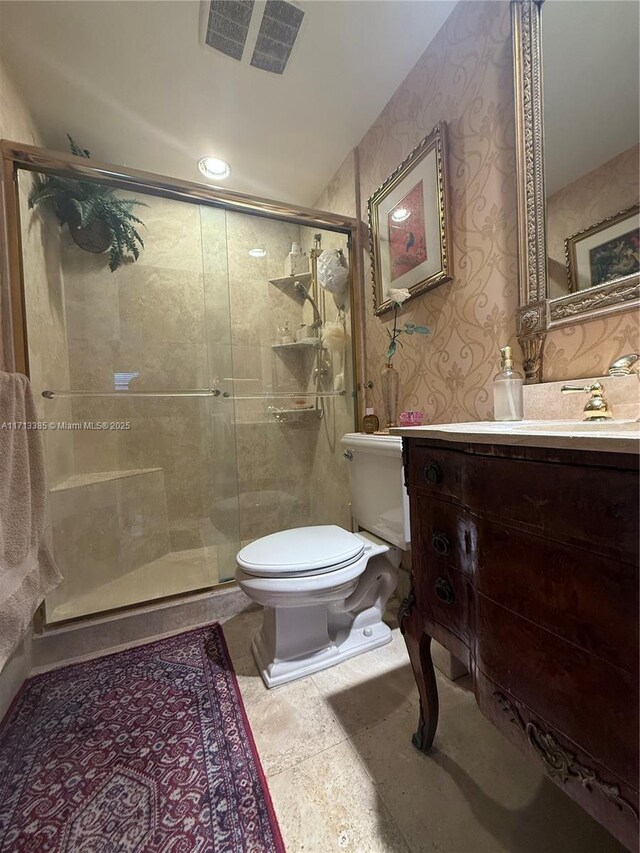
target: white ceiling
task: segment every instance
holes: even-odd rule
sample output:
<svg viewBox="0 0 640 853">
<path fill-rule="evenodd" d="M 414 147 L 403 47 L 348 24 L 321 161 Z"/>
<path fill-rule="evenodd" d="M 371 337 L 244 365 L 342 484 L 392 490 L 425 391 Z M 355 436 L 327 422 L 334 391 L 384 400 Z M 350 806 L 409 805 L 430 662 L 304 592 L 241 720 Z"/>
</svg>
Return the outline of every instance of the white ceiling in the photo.
<svg viewBox="0 0 640 853">
<path fill-rule="evenodd" d="M 0 47 L 50 149 L 67 150 L 65 131 L 70 132 L 97 159 L 191 180 L 202 180 L 195 163 L 204 155 L 220 156 L 231 164 L 232 172 L 224 187 L 275 199 L 311 205 L 352 147 L 357 144 L 455 6 L 453 0 L 305 0 L 297 3 L 306 14 L 287 69 L 281 77 L 249 66 L 246 53 L 242 64 L 202 44 L 199 35 L 204 8 L 193 0 L 89 0 L 7 1 L 0 2 Z"/>
<path fill-rule="evenodd" d="M 638 143 L 640 92 L 639 87 L 640 5 L 632 0 L 546 0 L 542 8 L 542 31 L 545 143 L 545 175 L 547 196 Z"/>
</svg>

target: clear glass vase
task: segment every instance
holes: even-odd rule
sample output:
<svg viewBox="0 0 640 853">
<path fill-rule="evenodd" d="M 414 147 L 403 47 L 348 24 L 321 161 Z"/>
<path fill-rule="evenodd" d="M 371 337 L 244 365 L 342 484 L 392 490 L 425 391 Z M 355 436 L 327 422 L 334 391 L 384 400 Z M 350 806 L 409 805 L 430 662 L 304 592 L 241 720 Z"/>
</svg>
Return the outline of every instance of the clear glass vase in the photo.
<svg viewBox="0 0 640 853">
<path fill-rule="evenodd" d="M 386 428 L 392 427 L 397 425 L 398 411 L 399 385 L 399 374 L 390 362 L 383 369 L 381 375 L 381 386 L 386 424 Z"/>
</svg>

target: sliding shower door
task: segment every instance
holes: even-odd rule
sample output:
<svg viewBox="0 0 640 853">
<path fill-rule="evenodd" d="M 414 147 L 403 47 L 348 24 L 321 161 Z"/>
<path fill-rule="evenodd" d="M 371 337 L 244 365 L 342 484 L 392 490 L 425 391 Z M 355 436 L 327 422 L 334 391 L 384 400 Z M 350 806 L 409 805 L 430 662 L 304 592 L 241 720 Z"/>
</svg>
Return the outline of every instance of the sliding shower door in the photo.
<svg viewBox="0 0 640 853">
<path fill-rule="evenodd" d="M 321 231 L 285 218 L 278 219 L 137 191 L 114 190 L 116 198 L 139 202 L 133 211 L 143 224 L 136 226 L 144 245 L 137 260 L 129 256 L 131 245 L 121 244 L 123 261 L 111 272 L 114 256 L 97 244 L 100 233 L 77 233 L 59 225 L 50 202 L 27 207 L 34 174 L 20 171 L 19 180 L 25 308 L 30 376 L 42 422 L 49 496 L 48 540 L 65 581 L 45 601 L 47 623 L 54 623 L 210 588 L 233 578 L 238 548 L 257 538 L 287 528 L 316 524 L 350 525 L 347 471 L 340 450 L 340 436 L 354 428 L 355 397 L 351 353 L 349 288 L 335 294 L 321 289 L 315 262 L 323 249 L 348 262 L 349 252 L 345 231 Z"/>
<path fill-rule="evenodd" d="M 145 245 L 137 262 L 125 262 L 114 272 L 109 271 L 109 254 L 93 254 L 78 247 L 67 228 L 60 230 L 50 209 L 28 211 L 26 201 L 32 176 L 20 172 L 25 292 L 31 382 L 39 401 L 39 415 L 43 422 L 50 508 L 49 543 L 65 580 L 46 600 L 46 621 L 55 622 L 206 588 L 232 578 L 239 544 L 236 457 L 232 407 L 212 380 L 231 375 L 230 332 L 225 211 L 207 208 L 203 217 L 197 204 L 121 192 L 117 195 L 145 202 L 134 211 L 145 224 L 139 229 Z"/>
</svg>

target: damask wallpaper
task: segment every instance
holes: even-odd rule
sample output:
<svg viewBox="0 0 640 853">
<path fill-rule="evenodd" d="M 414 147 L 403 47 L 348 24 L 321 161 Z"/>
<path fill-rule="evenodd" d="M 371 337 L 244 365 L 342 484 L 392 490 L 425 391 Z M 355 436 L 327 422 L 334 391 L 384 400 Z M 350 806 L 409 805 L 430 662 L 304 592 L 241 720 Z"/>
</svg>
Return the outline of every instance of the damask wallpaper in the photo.
<svg viewBox="0 0 640 853">
<path fill-rule="evenodd" d="M 565 257 L 565 239 L 602 220 L 638 203 L 640 179 L 639 168 L 640 146 L 635 145 L 597 168 L 573 181 L 547 198 L 547 237 L 548 271 L 551 297 L 567 294 L 567 275 Z"/>
<path fill-rule="evenodd" d="M 439 120 L 448 124 L 451 243 L 454 280 L 405 305 L 400 319 L 430 327 L 430 337 L 407 338 L 393 361 L 401 376 L 401 408 L 421 409 L 431 423 L 482 420 L 492 417 L 492 377 L 498 371 L 499 347 L 510 343 L 518 361 L 521 355 L 515 336 L 514 314 L 517 304 L 517 232 L 515 144 L 510 13 L 508 1 L 460 2 L 355 150 L 355 175 L 345 162 L 318 201 L 325 206 L 341 203 L 346 209 L 328 208 L 347 214 L 346 201 L 354 187 L 359 192 L 360 218 L 366 218 L 367 199 Z M 596 375 L 606 370 L 611 355 L 640 347 L 638 317 L 628 312 L 610 318 L 557 331 L 548 336 L 544 362 L 544 380 Z M 366 374 L 375 383 L 368 403 L 381 412 L 380 377 L 392 314 L 374 317 L 369 258 L 365 257 L 366 324 Z"/>
</svg>

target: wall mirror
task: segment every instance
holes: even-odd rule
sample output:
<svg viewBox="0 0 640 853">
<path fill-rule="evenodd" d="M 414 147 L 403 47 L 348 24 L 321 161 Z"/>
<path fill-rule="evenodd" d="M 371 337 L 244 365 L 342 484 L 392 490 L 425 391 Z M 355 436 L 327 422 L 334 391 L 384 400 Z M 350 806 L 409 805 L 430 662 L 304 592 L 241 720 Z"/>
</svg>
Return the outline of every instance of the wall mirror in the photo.
<svg viewBox="0 0 640 853">
<path fill-rule="evenodd" d="M 561 325 L 587 321 L 640 304 L 640 258 L 638 201 L 639 111 L 640 99 L 638 73 L 640 6 L 623 0 L 512 0 L 517 159 L 520 304 L 517 317 L 518 336 L 523 350 L 525 373 L 529 382 L 540 381 L 544 342 L 547 330 Z"/>
</svg>

